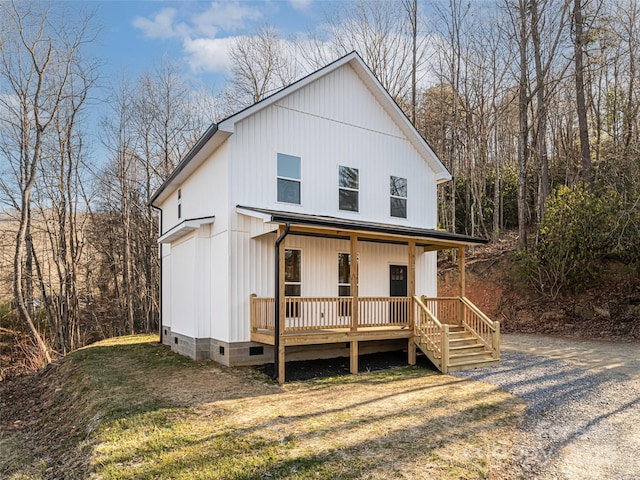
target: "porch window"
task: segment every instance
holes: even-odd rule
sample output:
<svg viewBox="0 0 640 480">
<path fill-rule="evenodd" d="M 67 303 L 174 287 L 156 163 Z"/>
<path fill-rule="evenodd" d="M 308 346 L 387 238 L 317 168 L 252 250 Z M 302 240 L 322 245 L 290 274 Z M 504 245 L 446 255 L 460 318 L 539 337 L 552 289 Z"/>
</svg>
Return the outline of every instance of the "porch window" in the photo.
<svg viewBox="0 0 640 480">
<path fill-rule="evenodd" d="M 294 297 L 301 297 L 301 250 L 287 249 L 285 251 L 285 296 Z M 286 313 L 286 317 L 299 316 L 299 304 L 293 304 L 287 303 Z"/>
<path fill-rule="evenodd" d="M 338 295 L 341 297 L 347 297 L 351 296 L 350 271 L 350 254 L 346 253 L 338 253 Z M 344 316 L 351 316 L 351 303 L 341 303 L 340 308 L 339 315 Z"/>
<path fill-rule="evenodd" d="M 392 217 L 407 218 L 407 180 L 406 178 L 391 176 L 390 179 L 390 214 Z"/>
<path fill-rule="evenodd" d="M 339 209 L 341 210 L 359 212 L 359 170 L 355 168 L 343 166 L 339 166 Z"/>
<path fill-rule="evenodd" d="M 300 205 L 301 201 L 301 157 L 277 153 L 277 201 L 281 202 Z"/>
<path fill-rule="evenodd" d="M 350 280 L 350 254 L 346 253 L 338 253 L 338 292 L 339 296 L 350 296 L 351 292 L 350 287 L 351 287 Z"/>
</svg>

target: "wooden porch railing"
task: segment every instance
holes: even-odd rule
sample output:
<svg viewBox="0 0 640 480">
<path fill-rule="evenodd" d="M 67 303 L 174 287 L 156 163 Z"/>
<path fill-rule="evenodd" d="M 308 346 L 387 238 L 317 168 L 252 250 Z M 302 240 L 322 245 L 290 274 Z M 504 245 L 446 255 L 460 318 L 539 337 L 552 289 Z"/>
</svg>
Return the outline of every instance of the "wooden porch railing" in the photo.
<svg viewBox="0 0 640 480">
<path fill-rule="evenodd" d="M 343 328 L 348 328 L 352 326 L 352 297 L 285 297 L 285 332 L 298 332 L 322 329 Z M 358 302 L 358 317 L 356 325 L 359 328 L 393 326 L 398 327 L 409 326 L 409 309 L 411 305 L 411 299 L 406 297 L 359 297 Z M 274 298 L 251 296 L 251 323 L 253 331 L 263 330 L 274 331 Z"/>
<path fill-rule="evenodd" d="M 500 333 L 500 326 L 499 322 L 490 320 L 481 310 L 465 297 L 451 297 L 429 298 L 424 295 L 421 299 L 428 310 L 443 324 L 457 325 L 464 326 L 466 330 L 471 332 L 484 344 L 486 348 L 492 352 L 492 357 L 497 360 L 499 356 L 500 347 L 499 343 Z"/>
<path fill-rule="evenodd" d="M 499 360 L 500 323 L 491 320 L 465 297 L 453 297 L 433 298 L 413 296 L 413 298 L 401 297 L 362 297 L 358 299 L 358 317 L 356 327 L 362 329 L 369 327 L 411 327 L 409 309 L 413 307 L 414 333 L 430 352 L 429 357 L 443 372 L 447 371 L 449 363 L 450 325 L 462 326 L 482 343 L 494 359 Z M 285 297 L 285 325 L 283 330 L 287 333 L 331 329 L 343 329 L 353 327 L 352 311 L 353 297 Z M 272 334 L 274 329 L 274 309 L 275 303 L 273 297 L 261 297 L 251 296 L 251 325 L 253 333 L 261 331 Z"/>
<path fill-rule="evenodd" d="M 416 310 L 415 317 L 415 334 L 420 340 L 426 344 L 426 350 L 432 352 L 429 356 L 431 361 L 442 371 L 446 373 L 446 367 L 449 362 L 449 326 L 439 321 L 433 311 L 433 302 L 427 302 L 432 307 L 431 309 L 424 303 L 425 297 L 414 296 L 414 301 Z"/>
<path fill-rule="evenodd" d="M 485 345 L 487 349 L 491 350 L 493 359 L 499 359 L 500 351 L 500 322 L 490 320 L 485 314 L 466 298 L 463 297 L 459 299 L 464 306 L 464 313 L 463 322 L 464 326 L 471 330 Z"/>
</svg>

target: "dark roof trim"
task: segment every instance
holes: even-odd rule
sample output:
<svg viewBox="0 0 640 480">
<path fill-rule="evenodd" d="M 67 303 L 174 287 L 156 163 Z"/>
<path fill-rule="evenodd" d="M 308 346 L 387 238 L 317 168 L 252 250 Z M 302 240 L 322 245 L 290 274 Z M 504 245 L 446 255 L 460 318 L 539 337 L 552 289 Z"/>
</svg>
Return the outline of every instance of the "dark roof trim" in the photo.
<svg viewBox="0 0 640 480">
<path fill-rule="evenodd" d="M 293 225 L 304 225 L 335 229 L 342 229 L 352 231 L 367 232 L 398 236 L 403 236 L 466 244 L 487 244 L 489 240 L 482 238 L 445 232 L 432 229 L 426 229 L 370 222 L 353 221 L 340 218 L 270 210 L 266 209 L 237 205 L 237 209 L 242 209 L 270 216 L 272 222 L 283 223 L 289 223 Z"/>
<path fill-rule="evenodd" d="M 187 165 L 213 136 L 218 130 L 218 124 L 213 123 L 205 132 L 196 143 L 189 151 L 178 165 L 158 189 L 151 198 L 149 202 L 152 205 L 164 190 L 182 171 Z"/>
</svg>

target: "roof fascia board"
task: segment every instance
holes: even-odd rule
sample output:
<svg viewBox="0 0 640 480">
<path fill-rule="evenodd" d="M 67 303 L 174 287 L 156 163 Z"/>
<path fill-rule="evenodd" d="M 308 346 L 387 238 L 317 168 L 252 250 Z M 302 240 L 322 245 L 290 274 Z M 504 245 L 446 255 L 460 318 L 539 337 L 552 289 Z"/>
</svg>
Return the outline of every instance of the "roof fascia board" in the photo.
<svg viewBox="0 0 640 480">
<path fill-rule="evenodd" d="M 209 156 L 219 148 L 230 135 L 228 132 L 220 131 L 214 123 L 200 139 L 185 156 L 181 162 L 156 192 L 149 203 L 158 208 L 182 183 L 189 176 L 199 167 L 200 167 Z M 212 131 L 212 127 L 215 127 Z"/>
<path fill-rule="evenodd" d="M 370 86 L 374 86 L 378 93 L 384 97 L 386 102 L 380 102 L 384 109 L 385 103 L 389 106 L 393 113 L 392 117 L 396 121 L 418 151 L 422 151 L 423 156 L 426 156 L 428 162 L 436 174 L 436 181 L 440 183 L 451 179 L 451 175 L 430 146 L 422 136 L 418 132 L 415 127 L 393 98 L 376 77 L 360 56 L 356 54 L 357 61 L 351 63 L 355 71 L 362 77 L 363 73 L 370 79 Z"/>
<path fill-rule="evenodd" d="M 334 235 L 343 235 L 349 232 L 362 232 L 363 236 L 393 238 L 415 239 L 423 243 L 426 241 L 434 245 L 442 245 L 446 248 L 453 248 L 458 246 L 487 244 L 488 240 L 481 238 L 420 228 L 410 229 L 404 229 L 392 224 L 381 224 L 362 222 L 352 222 L 346 219 L 318 216 L 306 214 L 302 215 L 294 213 L 242 206 L 238 205 L 236 208 L 237 212 L 260 219 L 266 222 L 283 224 L 290 223 L 293 234 L 296 230 L 302 233 L 306 230 L 321 230 L 330 232 Z"/>
</svg>

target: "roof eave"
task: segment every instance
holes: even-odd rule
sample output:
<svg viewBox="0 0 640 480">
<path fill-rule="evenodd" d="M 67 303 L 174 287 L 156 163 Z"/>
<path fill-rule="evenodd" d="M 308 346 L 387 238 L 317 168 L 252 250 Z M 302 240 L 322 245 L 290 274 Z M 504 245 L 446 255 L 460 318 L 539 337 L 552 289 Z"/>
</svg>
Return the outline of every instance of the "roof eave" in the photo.
<svg viewBox="0 0 640 480">
<path fill-rule="evenodd" d="M 224 133 L 220 139 L 220 144 L 230 135 L 226 132 L 219 132 L 218 125 L 213 123 L 202 136 L 183 158 L 178 165 L 158 189 L 150 199 L 149 204 L 155 207 L 159 207 L 162 202 L 178 187 L 188 166 L 190 170 L 194 170 L 206 159 L 206 155 L 202 156 L 197 163 L 197 165 L 191 164 L 194 160 L 214 136 Z M 214 150 L 220 145 L 215 145 Z"/>
</svg>

